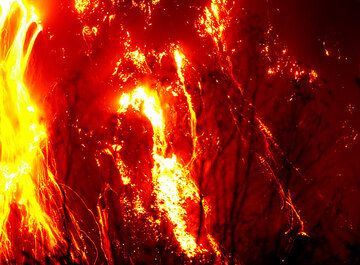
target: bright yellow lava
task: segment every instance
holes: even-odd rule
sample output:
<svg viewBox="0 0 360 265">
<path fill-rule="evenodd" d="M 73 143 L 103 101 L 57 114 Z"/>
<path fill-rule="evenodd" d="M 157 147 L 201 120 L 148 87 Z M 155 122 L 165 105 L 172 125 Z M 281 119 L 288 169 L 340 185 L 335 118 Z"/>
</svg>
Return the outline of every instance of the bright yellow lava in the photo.
<svg viewBox="0 0 360 265">
<path fill-rule="evenodd" d="M 47 158 L 43 151 L 46 147 L 47 134 L 44 125 L 40 122 L 40 118 L 37 110 L 30 98 L 24 78 L 30 55 L 35 41 L 41 29 L 35 10 L 26 3 L 19 0 L 0 0 L 0 7 L 0 148 L 1 152 L 0 161 L 0 259 L 12 258 L 14 250 L 18 250 L 19 246 L 12 245 L 9 228 L 21 233 L 28 233 L 34 236 L 34 247 L 32 255 L 36 257 L 46 248 L 46 255 L 51 253 L 62 239 L 61 234 L 56 225 L 55 218 L 59 208 L 54 206 L 51 189 L 57 188 L 54 178 L 47 165 Z M 12 227 L 9 218 L 14 205 L 21 211 L 21 227 Z"/>
<path fill-rule="evenodd" d="M 125 113 L 131 106 L 131 108 L 144 114 L 150 120 L 154 132 L 153 137 L 153 147 L 152 154 L 154 161 L 154 165 L 152 169 L 152 178 L 154 186 L 154 190 L 157 200 L 157 205 L 160 211 L 165 214 L 173 227 L 174 234 L 181 248 L 187 256 L 192 257 L 207 250 L 196 242 L 196 237 L 188 231 L 187 223 L 188 215 L 186 209 L 186 200 L 199 202 L 200 198 L 198 189 L 194 182 L 190 179 L 190 172 L 186 167 L 179 163 L 175 155 L 168 157 L 166 155 L 167 144 L 165 134 L 165 122 L 160 100 L 156 92 L 147 89 L 142 87 L 138 87 L 130 93 L 124 93 L 121 97 L 119 102 L 120 104 L 119 113 Z"/>
</svg>

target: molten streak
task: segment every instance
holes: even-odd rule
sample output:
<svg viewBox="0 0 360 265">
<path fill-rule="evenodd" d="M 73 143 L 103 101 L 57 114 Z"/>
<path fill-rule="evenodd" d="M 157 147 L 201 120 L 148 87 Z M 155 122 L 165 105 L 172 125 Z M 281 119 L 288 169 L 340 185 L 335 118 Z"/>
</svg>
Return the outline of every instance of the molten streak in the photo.
<svg viewBox="0 0 360 265">
<path fill-rule="evenodd" d="M 198 141 L 197 136 L 196 130 L 197 122 L 196 114 L 194 109 L 191 97 L 191 95 L 187 92 L 185 84 L 185 79 L 183 73 L 183 72 L 185 57 L 179 50 L 175 50 L 174 53 L 174 57 L 177 67 L 177 73 L 182 86 L 183 92 L 187 100 L 189 112 L 190 114 L 190 120 L 191 134 L 193 141 L 193 160 L 196 156 L 197 142 Z"/>
<path fill-rule="evenodd" d="M 106 208 L 101 207 L 100 203 L 98 203 L 97 208 L 99 218 L 98 223 L 99 221 L 99 226 L 101 230 L 102 242 L 101 240 L 102 248 L 105 254 L 108 264 L 113 264 L 113 259 L 111 251 L 111 246 L 109 237 L 107 233 L 108 229 L 108 213 Z M 99 202 L 104 199 L 102 195 L 100 195 L 99 200 Z"/>
<path fill-rule="evenodd" d="M 152 175 L 154 186 L 154 190 L 157 200 L 157 205 L 160 211 L 165 214 L 173 227 L 174 234 L 182 249 L 190 258 L 207 250 L 205 250 L 202 246 L 197 244 L 195 236 L 188 231 L 187 222 L 187 212 L 185 208 L 187 200 L 199 202 L 200 198 L 198 189 L 194 182 L 189 177 L 190 173 L 188 169 L 179 163 L 174 153 L 171 157 L 166 157 L 167 144 L 165 134 L 165 123 L 160 101 L 156 93 L 140 87 L 130 93 L 123 94 L 120 99 L 120 104 L 119 113 L 123 113 L 127 111 L 129 107 L 141 112 L 148 118 L 152 125 L 154 133 L 153 136 L 153 147 L 152 154 L 154 161 L 154 165 L 152 169 Z"/>
<path fill-rule="evenodd" d="M 34 257 L 43 256 L 46 248 L 46 254 L 53 254 L 57 245 L 65 242 L 58 228 L 57 219 L 59 212 L 58 208 L 55 204 L 56 199 L 52 196 L 54 191 L 60 192 L 52 174 L 47 165 L 47 156 L 43 151 L 46 146 L 47 135 L 44 125 L 40 121 L 39 115 L 29 95 L 25 82 L 25 74 L 31 52 L 35 41 L 41 29 L 37 17 L 33 8 L 28 6 L 20 0 L 0 0 L 0 117 L 0 215 L 0 260 L 15 257 L 14 250 L 19 250 L 20 246 L 12 245 L 10 233 L 14 232 L 33 236 L 33 247 L 31 247 Z M 21 214 L 20 227 L 12 227 L 11 216 L 14 209 L 18 209 Z M 42 246 L 42 250 L 38 248 L 38 244 Z"/>
</svg>

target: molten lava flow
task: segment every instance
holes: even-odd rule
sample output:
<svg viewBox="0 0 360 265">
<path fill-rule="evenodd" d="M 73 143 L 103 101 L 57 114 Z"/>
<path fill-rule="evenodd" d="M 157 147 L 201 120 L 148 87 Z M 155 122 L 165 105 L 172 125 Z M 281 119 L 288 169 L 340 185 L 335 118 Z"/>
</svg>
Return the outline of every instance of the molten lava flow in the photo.
<svg viewBox="0 0 360 265">
<path fill-rule="evenodd" d="M 39 20 L 34 9 L 20 0 L 1 0 L 0 5 L 0 91 L 0 148 L 1 152 L 0 161 L 0 195 L 1 199 L 0 210 L 0 259 L 18 258 L 21 248 L 35 258 L 39 258 L 57 253 L 57 248 L 65 245 L 64 231 L 61 231 L 62 221 L 59 209 L 62 204 L 60 190 L 48 165 L 47 146 L 47 134 L 45 126 L 41 121 L 40 115 L 30 97 L 28 89 L 25 83 L 25 77 L 30 55 L 36 39 L 42 28 L 39 24 Z M 12 241 L 21 238 L 21 246 Z M 17 224 L 13 218 L 20 219 Z M 31 238 L 28 242 L 27 237 Z"/>
<path fill-rule="evenodd" d="M 198 244 L 196 235 L 189 231 L 188 220 L 191 217 L 187 211 L 186 206 L 189 201 L 199 204 L 201 200 L 197 186 L 190 178 L 190 172 L 188 168 L 180 163 L 175 155 L 167 156 L 166 151 L 168 146 L 165 134 L 165 122 L 160 100 L 156 93 L 143 87 L 139 87 L 130 93 L 126 93 L 122 95 L 119 102 L 120 104 L 119 113 L 124 113 L 131 107 L 135 110 L 144 114 L 150 120 L 153 130 L 153 145 L 152 156 L 154 161 L 154 165 L 152 169 L 152 179 L 154 187 L 154 192 L 157 202 L 157 206 L 161 213 L 164 213 L 167 218 L 170 222 L 173 228 L 173 232 L 182 250 L 189 257 L 193 257 L 208 250 L 202 244 Z M 214 240 L 209 236 L 211 245 L 217 246 Z"/>
</svg>

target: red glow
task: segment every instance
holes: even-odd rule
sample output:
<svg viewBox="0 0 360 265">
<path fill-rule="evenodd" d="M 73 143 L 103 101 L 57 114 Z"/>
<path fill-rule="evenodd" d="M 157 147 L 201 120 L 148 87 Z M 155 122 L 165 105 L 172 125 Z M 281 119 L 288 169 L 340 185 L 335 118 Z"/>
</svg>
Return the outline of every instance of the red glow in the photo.
<svg viewBox="0 0 360 265">
<path fill-rule="evenodd" d="M 292 32 L 280 21 L 291 5 L 266 2 L 266 6 L 249 1 L 214 0 L 195 2 L 152 0 L 54 0 L 44 3 L 28 0 L 5 0 L 0 3 L 0 84 L 2 104 L 0 108 L 0 199 L 0 259 L 2 263 L 114 264 L 334 264 L 338 261 L 357 262 L 356 253 L 360 245 L 354 235 L 358 232 L 358 211 L 351 207 L 360 190 L 356 187 L 359 119 L 356 81 L 349 81 L 347 74 L 356 76 L 357 55 L 341 45 L 342 38 L 323 36 L 311 38 L 303 32 L 303 42 L 296 42 Z M 317 39 L 316 53 L 307 47 L 307 40 Z M 339 225 L 342 231 L 331 233 Z"/>
</svg>

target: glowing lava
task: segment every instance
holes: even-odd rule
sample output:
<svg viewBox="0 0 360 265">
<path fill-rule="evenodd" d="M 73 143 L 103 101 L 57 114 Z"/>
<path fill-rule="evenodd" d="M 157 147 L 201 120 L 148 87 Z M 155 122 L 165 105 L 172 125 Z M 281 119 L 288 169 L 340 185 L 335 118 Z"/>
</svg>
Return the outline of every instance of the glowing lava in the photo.
<svg viewBox="0 0 360 265">
<path fill-rule="evenodd" d="M 41 29 L 38 18 L 35 12 L 34 8 L 19 0 L 1 0 L 0 5 L 0 97 L 1 101 L 0 106 L 0 196 L 1 200 L 0 207 L 0 260 L 7 260 L 19 257 L 19 251 L 27 252 L 36 259 L 53 255 L 57 252 L 57 248 L 66 245 L 65 234 L 62 227 L 61 208 L 62 203 L 60 190 L 48 165 L 47 144 L 47 134 L 45 126 L 41 121 L 39 113 L 31 99 L 25 81 L 25 77 L 30 55 L 36 39 Z M 14 216 L 21 216 L 16 218 L 20 221 L 14 222 Z M 19 239 L 22 244 L 12 242 Z"/>
<path fill-rule="evenodd" d="M 154 192 L 157 202 L 157 206 L 161 213 L 164 213 L 171 224 L 173 228 L 173 232 L 182 250 L 189 257 L 193 257 L 208 250 L 205 247 L 198 243 L 195 235 L 189 231 L 188 220 L 190 217 L 186 209 L 186 204 L 190 201 L 199 204 L 201 200 L 197 186 L 190 178 L 190 172 L 188 168 L 180 163 L 175 155 L 167 156 L 166 151 L 168 146 L 165 134 L 165 122 L 160 100 L 156 93 L 143 87 L 139 87 L 130 93 L 126 93 L 122 95 L 119 102 L 120 104 L 119 113 L 125 113 L 130 107 L 146 116 L 151 123 L 153 130 L 153 147 L 152 154 L 154 162 L 152 170 L 152 179 L 154 187 Z M 210 243 L 217 245 L 214 241 Z"/>
</svg>

